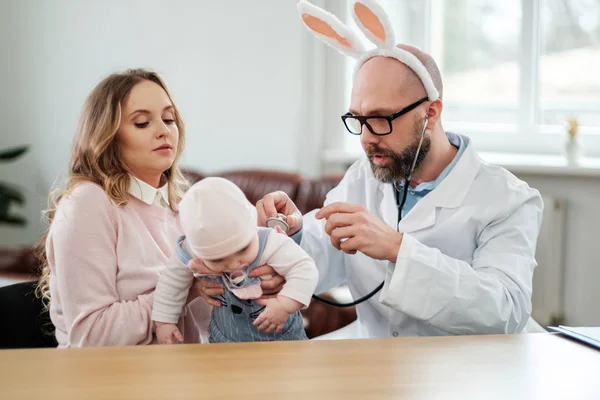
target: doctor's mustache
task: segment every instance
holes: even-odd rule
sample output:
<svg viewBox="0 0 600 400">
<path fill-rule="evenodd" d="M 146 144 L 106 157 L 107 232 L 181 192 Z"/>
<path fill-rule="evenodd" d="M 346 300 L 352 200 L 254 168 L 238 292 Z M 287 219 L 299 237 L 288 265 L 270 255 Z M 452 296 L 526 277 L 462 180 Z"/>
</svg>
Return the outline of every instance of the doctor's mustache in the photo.
<svg viewBox="0 0 600 400">
<path fill-rule="evenodd" d="M 366 150 L 365 148 L 366 154 L 369 158 L 378 155 L 386 156 L 391 158 L 395 158 L 399 155 L 398 154 L 389 149 L 384 149 L 377 145 L 370 145 Z"/>
<path fill-rule="evenodd" d="M 410 174 L 413 161 L 417 157 L 415 168 L 416 170 L 423 161 L 429 151 L 430 143 L 430 137 L 425 137 L 418 155 L 417 152 L 419 139 L 417 138 L 398 154 L 390 149 L 383 148 L 376 144 L 371 145 L 364 150 L 369 159 L 374 174 L 377 179 L 385 183 L 389 183 L 400 180 L 403 180 Z M 376 155 L 388 156 L 392 162 L 387 165 L 374 165 L 372 158 Z"/>
</svg>

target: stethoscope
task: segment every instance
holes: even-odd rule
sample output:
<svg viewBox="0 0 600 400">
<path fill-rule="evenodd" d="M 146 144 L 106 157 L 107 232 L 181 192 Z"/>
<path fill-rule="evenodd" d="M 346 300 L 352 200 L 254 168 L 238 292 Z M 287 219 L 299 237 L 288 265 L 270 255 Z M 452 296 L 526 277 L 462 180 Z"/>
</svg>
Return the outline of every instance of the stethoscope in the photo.
<svg viewBox="0 0 600 400">
<path fill-rule="evenodd" d="M 398 207 L 398 223 L 396 226 L 398 232 L 398 226 L 402 218 L 402 211 L 406 201 L 409 184 L 411 180 L 421 148 L 424 136 L 428 123 L 428 118 L 426 117 L 423 129 L 420 138 L 419 144 L 409 173 L 404 182 L 404 186 L 401 201 L 397 201 L 399 200 L 400 185 L 396 182 L 393 183 L 396 200 Z M 365 296 L 359 299 L 349 303 L 338 303 L 330 301 L 313 294 L 312 298 L 329 305 L 336 307 L 348 307 L 357 305 L 366 301 L 372 297 L 383 288 L 385 281 L 382 281 L 374 290 Z"/>
</svg>

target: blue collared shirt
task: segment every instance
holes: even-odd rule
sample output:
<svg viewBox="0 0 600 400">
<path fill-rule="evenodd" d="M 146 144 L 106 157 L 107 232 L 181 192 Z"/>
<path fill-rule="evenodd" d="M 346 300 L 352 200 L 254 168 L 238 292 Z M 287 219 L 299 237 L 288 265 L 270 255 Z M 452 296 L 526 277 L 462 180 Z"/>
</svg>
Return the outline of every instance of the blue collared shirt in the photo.
<svg viewBox="0 0 600 400">
<path fill-rule="evenodd" d="M 402 218 L 416 205 L 416 203 L 437 187 L 451 171 L 462 155 L 466 147 L 463 138 L 459 135 L 449 132 L 446 133 L 446 134 L 451 144 L 458 149 L 457 153 L 453 159 L 440 174 L 435 180 L 421 183 L 414 188 L 410 187 L 408 189 L 406 201 L 402 210 Z M 399 192 L 398 194 L 401 198 L 404 188 L 404 181 L 399 185 Z"/>
</svg>

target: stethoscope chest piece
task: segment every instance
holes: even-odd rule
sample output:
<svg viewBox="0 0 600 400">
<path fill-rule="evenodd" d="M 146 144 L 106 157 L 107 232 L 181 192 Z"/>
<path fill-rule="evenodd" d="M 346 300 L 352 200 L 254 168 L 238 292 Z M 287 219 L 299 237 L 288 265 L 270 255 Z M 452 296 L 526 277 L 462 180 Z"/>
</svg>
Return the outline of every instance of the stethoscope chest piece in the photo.
<svg viewBox="0 0 600 400">
<path fill-rule="evenodd" d="M 267 227 L 274 229 L 278 225 L 284 233 L 287 233 L 289 229 L 289 226 L 286 221 L 286 216 L 283 214 L 279 213 L 277 217 L 267 218 L 266 222 Z"/>
</svg>

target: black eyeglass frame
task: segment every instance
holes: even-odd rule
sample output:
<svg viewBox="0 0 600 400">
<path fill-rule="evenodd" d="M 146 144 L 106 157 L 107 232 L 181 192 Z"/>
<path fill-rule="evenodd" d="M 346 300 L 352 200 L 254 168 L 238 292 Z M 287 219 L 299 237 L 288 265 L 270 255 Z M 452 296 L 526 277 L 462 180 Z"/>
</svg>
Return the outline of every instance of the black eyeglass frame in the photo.
<svg viewBox="0 0 600 400">
<path fill-rule="evenodd" d="M 361 135 L 363 127 L 366 125 L 370 132 L 374 135 L 378 136 L 382 136 L 389 135 L 392 131 L 392 122 L 396 119 L 405 114 L 411 111 L 423 103 L 428 100 L 428 97 L 424 97 L 393 114 L 388 116 L 355 116 L 349 113 L 347 113 L 341 116 L 344 125 L 348 131 L 353 135 Z M 388 123 L 389 131 L 385 133 L 376 133 L 371 126 L 368 121 L 370 119 L 377 119 L 386 120 Z M 351 130 L 346 121 L 351 118 L 360 121 L 360 132 L 356 133 Z"/>
</svg>

